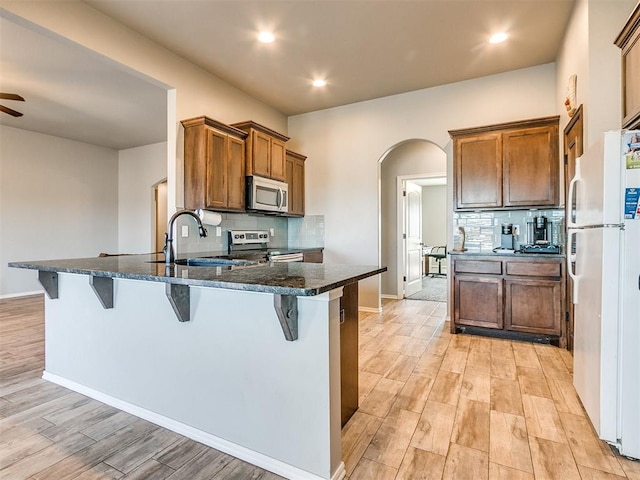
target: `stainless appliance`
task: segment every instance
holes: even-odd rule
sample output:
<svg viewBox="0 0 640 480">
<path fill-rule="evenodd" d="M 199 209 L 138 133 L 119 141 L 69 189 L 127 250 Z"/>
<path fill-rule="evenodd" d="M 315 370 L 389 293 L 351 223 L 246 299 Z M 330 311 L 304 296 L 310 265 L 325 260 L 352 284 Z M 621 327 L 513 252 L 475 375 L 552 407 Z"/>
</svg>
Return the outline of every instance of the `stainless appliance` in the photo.
<svg viewBox="0 0 640 480">
<path fill-rule="evenodd" d="M 600 438 L 616 446 L 622 455 L 640 458 L 640 379 L 639 373 L 640 351 L 637 344 L 640 337 L 640 258 L 638 247 L 640 243 L 640 131 L 623 131 L 609 131 L 576 161 L 575 177 L 570 181 L 567 202 L 567 269 L 573 281 L 574 325 L 574 386 L 591 421 Z"/>
<path fill-rule="evenodd" d="M 258 211 L 284 213 L 288 212 L 289 199 L 287 183 L 261 177 L 255 175 L 246 177 L 246 188 L 247 210 L 254 211 Z"/>
<path fill-rule="evenodd" d="M 561 246 L 552 243 L 553 233 L 553 223 L 547 220 L 547 216 L 535 216 L 532 221 L 527 222 L 527 232 L 526 241 L 528 242 L 520 247 L 520 253 L 533 253 L 556 254 L 561 254 Z"/>
<path fill-rule="evenodd" d="M 510 223 L 503 223 L 501 229 L 501 249 L 508 250 L 513 250 L 514 246 L 513 225 Z"/>
<path fill-rule="evenodd" d="M 229 242 L 229 254 L 233 257 L 249 259 L 261 262 L 273 262 L 277 263 L 292 262 L 302 262 L 304 256 L 302 252 L 290 251 L 269 250 L 268 245 L 270 238 L 269 232 L 262 230 L 231 230 L 228 232 Z"/>
</svg>

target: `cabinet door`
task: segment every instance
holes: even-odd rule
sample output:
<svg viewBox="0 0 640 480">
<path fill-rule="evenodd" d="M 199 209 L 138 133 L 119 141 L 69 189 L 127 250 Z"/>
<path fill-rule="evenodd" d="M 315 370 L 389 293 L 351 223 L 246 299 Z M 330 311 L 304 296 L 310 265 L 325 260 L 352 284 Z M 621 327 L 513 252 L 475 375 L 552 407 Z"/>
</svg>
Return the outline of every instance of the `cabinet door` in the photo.
<svg viewBox="0 0 640 480">
<path fill-rule="evenodd" d="M 228 189 L 227 208 L 244 211 L 245 207 L 245 145 L 243 140 L 232 137 L 228 137 Z"/>
<path fill-rule="evenodd" d="M 558 133 L 556 126 L 546 126 L 512 131 L 503 133 L 503 159 L 504 191 L 503 206 L 554 206 L 558 204 L 559 172 Z"/>
<path fill-rule="evenodd" d="M 270 151 L 271 147 L 270 142 L 270 137 L 264 133 L 254 130 L 252 133 L 252 151 L 250 160 L 252 164 L 252 174 L 270 178 Z"/>
<path fill-rule="evenodd" d="M 207 127 L 206 134 L 207 138 L 206 173 L 206 208 L 225 208 L 227 205 L 227 178 L 228 164 L 227 147 L 228 137 L 226 134 Z"/>
<path fill-rule="evenodd" d="M 305 163 L 303 160 L 295 159 L 293 165 L 293 179 L 292 186 L 293 194 L 290 189 L 291 198 L 293 199 L 293 207 L 295 214 L 304 216 L 305 212 Z"/>
<path fill-rule="evenodd" d="M 454 173 L 455 179 L 455 196 L 457 209 L 489 207 L 502 207 L 502 142 L 500 134 L 487 134 L 480 136 L 456 139 L 454 147 L 455 151 Z"/>
<path fill-rule="evenodd" d="M 505 298 L 505 328 L 508 330 L 526 333 L 553 335 L 561 335 L 562 281 L 544 280 L 506 279 L 505 284 L 506 293 Z"/>
<path fill-rule="evenodd" d="M 275 180 L 284 181 L 286 180 L 285 169 L 285 143 L 274 138 L 270 142 L 270 177 Z"/>
<path fill-rule="evenodd" d="M 501 277 L 461 275 L 455 277 L 454 304 L 454 321 L 456 325 L 465 325 L 498 329 L 503 329 L 503 281 Z"/>
</svg>

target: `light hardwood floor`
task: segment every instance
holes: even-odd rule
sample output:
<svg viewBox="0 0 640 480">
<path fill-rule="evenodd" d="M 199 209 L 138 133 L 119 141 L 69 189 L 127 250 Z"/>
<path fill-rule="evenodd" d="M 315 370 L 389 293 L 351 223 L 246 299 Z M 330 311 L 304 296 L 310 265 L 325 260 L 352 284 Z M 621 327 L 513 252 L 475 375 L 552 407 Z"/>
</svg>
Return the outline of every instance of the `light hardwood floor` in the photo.
<svg viewBox="0 0 640 480">
<path fill-rule="evenodd" d="M 360 314 L 360 385 L 361 407 L 343 430 L 343 456 L 350 480 L 403 479 L 527 479 L 640 480 L 640 464 L 614 455 L 594 434 L 571 385 L 571 355 L 553 347 L 449 334 L 445 304 L 407 300 L 385 302 L 382 314 Z M 96 480 L 101 479 L 272 480 L 280 477 L 132 416 L 40 379 L 44 363 L 43 296 L 0 300 L 0 480 Z"/>
<path fill-rule="evenodd" d="M 360 408 L 343 429 L 343 457 L 350 480 L 409 480 L 454 479 L 531 480 L 536 479 L 575 480 L 640 480 L 640 464 L 615 455 L 608 445 L 598 439 L 572 386 L 572 357 L 567 351 L 550 346 L 449 333 L 445 304 L 423 301 L 385 301 L 382 314 L 360 315 Z"/>
</svg>

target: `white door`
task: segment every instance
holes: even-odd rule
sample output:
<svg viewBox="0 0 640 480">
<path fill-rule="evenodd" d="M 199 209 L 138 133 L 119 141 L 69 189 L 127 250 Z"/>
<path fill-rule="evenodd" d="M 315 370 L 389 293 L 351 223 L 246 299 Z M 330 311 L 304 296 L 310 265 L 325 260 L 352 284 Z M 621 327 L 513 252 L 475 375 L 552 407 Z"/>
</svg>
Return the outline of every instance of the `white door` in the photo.
<svg viewBox="0 0 640 480">
<path fill-rule="evenodd" d="M 404 232 L 405 240 L 405 284 L 404 288 L 405 292 L 405 297 L 415 294 L 422 289 L 422 187 L 406 181 L 405 186 L 406 196 L 404 196 L 405 226 Z"/>
</svg>

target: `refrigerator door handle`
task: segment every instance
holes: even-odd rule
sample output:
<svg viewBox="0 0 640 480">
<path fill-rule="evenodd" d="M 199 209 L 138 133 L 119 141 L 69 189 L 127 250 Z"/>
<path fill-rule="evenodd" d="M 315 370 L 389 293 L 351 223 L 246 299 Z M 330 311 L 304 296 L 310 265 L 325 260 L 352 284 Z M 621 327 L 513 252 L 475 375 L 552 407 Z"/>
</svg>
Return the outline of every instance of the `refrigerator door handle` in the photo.
<svg viewBox="0 0 640 480">
<path fill-rule="evenodd" d="M 575 161 L 575 173 L 569 184 L 567 198 L 565 207 L 566 211 L 565 215 L 567 228 L 573 228 L 577 227 L 577 217 L 574 223 L 573 216 L 574 199 L 575 191 L 575 187 L 578 182 L 582 181 L 580 165 L 581 161 L 581 157 L 577 157 Z"/>
<path fill-rule="evenodd" d="M 571 247 L 573 244 L 573 236 L 577 235 L 581 231 L 574 229 L 568 229 L 567 248 L 566 260 L 567 266 L 567 271 L 569 276 L 572 280 L 573 284 L 572 295 L 572 304 L 578 304 L 578 298 L 580 275 L 576 274 L 573 268 L 575 259 L 576 261 L 576 255 L 571 252 Z"/>
</svg>

